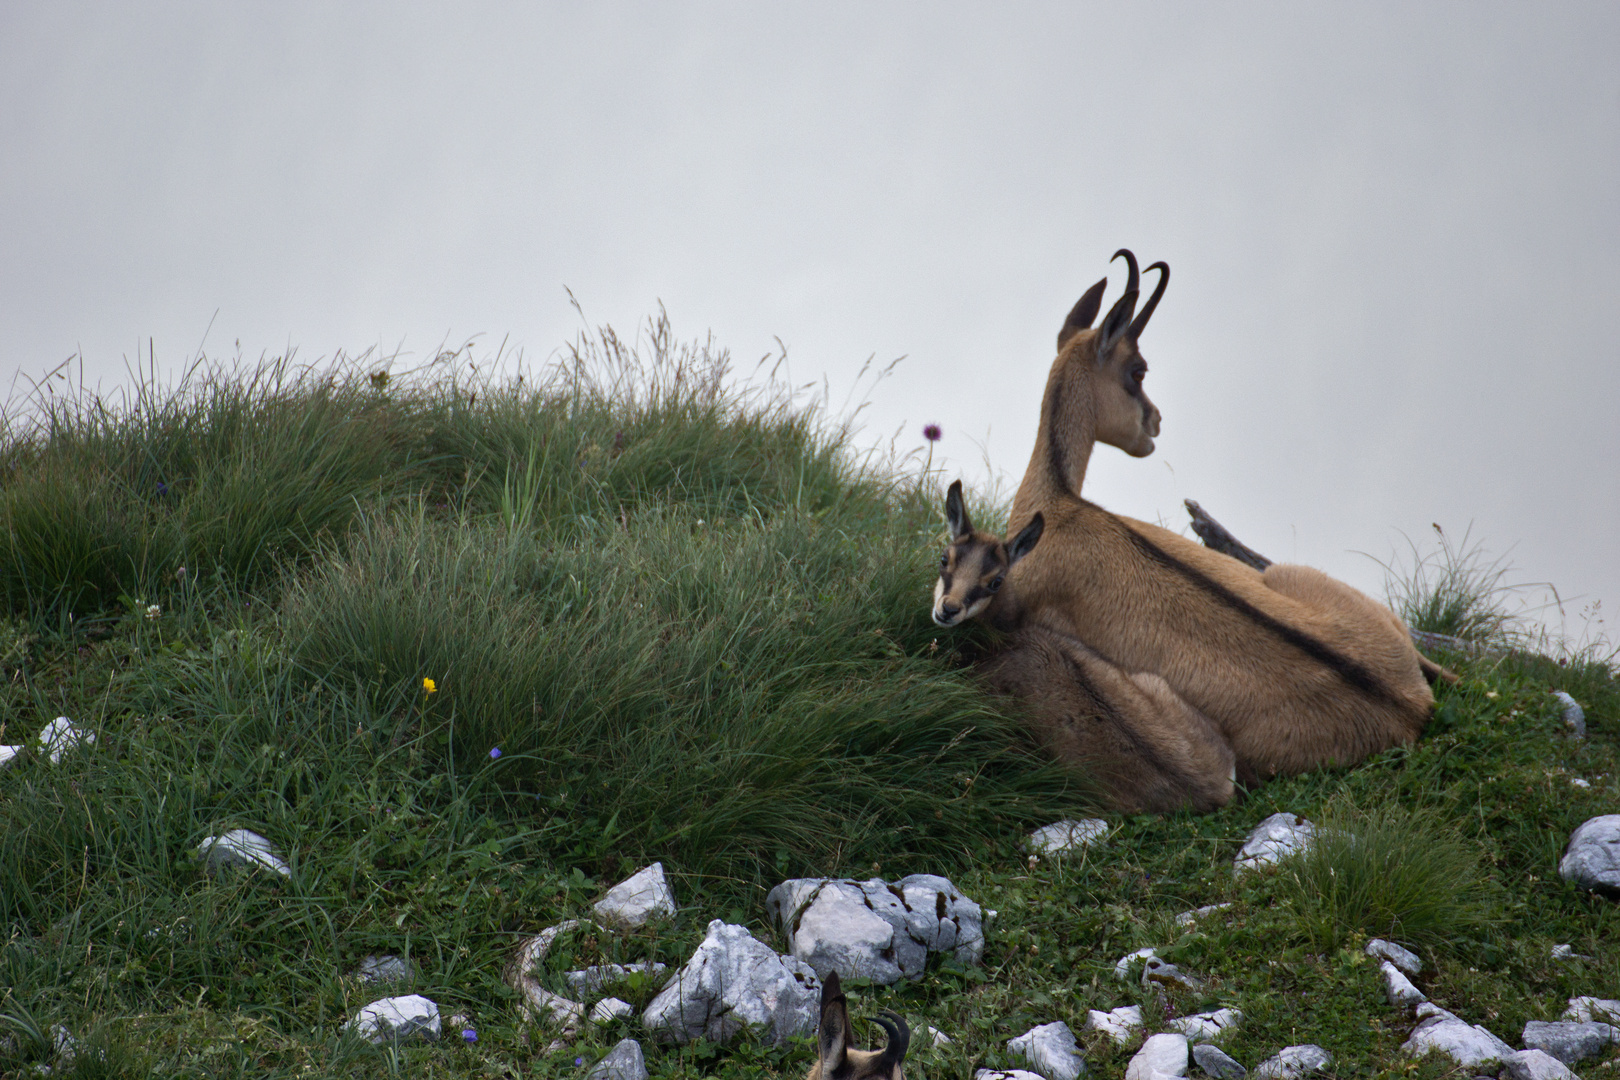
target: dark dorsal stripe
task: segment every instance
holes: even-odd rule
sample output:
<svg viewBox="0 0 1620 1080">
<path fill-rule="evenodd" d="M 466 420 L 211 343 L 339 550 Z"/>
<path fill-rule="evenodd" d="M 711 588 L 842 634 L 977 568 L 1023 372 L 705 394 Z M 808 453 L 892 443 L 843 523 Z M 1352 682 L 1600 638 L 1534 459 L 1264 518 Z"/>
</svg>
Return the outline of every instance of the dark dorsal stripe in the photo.
<svg viewBox="0 0 1620 1080">
<path fill-rule="evenodd" d="M 1334 650 L 1313 637 L 1270 616 L 1206 575 L 1175 558 L 1122 522 L 1117 522 L 1141 554 L 1174 572 L 1221 603 L 1333 671 L 1348 685 L 1367 696 L 1399 710 L 1406 710 L 1410 704 L 1398 696 L 1366 667 Z"/>
<path fill-rule="evenodd" d="M 1048 439 L 1048 461 L 1053 481 L 1058 492 L 1074 497 L 1067 481 L 1065 455 L 1059 439 L 1058 428 L 1059 413 L 1062 394 L 1062 374 L 1060 373 L 1052 392 L 1050 409 L 1047 417 Z"/>
</svg>

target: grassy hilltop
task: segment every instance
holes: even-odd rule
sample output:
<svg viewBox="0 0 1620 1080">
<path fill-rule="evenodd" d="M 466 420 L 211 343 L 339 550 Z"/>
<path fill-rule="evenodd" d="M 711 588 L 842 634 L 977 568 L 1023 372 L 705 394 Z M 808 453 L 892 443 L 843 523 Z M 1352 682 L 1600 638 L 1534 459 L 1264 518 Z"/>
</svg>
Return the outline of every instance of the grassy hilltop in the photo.
<svg viewBox="0 0 1620 1080">
<path fill-rule="evenodd" d="M 109 402 L 54 379 L 0 421 L 0 743 L 26 743 L 59 714 L 99 737 L 55 765 L 28 753 L 0 777 L 0 1069 L 8 1077 L 48 1059 L 51 1027 L 65 1025 L 82 1046 L 73 1076 L 574 1076 L 635 1025 L 612 1025 L 551 1056 L 525 1033 L 501 969 L 522 937 L 585 911 L 603 888 L 653 858 L 673 874 L 682 918 L 627 939 L 578 938 L 555 959 L 559 969 L 603 958 L 684 961 L 711 917 L 746 923 L 768 941 L 763 892 L 790 875 L 943 873 L 998 915 L 982 970 L 943 965 L 913 986 L 852 989 L 857 1026 L 883 1005 L 956 1040 L 941 1051 L 916 1038 L 908 1075 L 967 1078 L 1031 1025 L 1138 1002 L 1163 1019 L 1151 997 L 1111 976 L 1116 958 L 1147 944 L 1208 981 L 1178 1012 L 1232 1004 L 1249 1017 L 1225 1048 L 1250 1066 L 1287 1043 L 1318 1042 L 1336 1054 L 1335 1075 L 1409 1074 L 1397 1051 L 1408 1030 L 1358 943 L 1380 932 L 1421 948 L 1434 973 L 1420 983 L 1435 1001 L 1515 1044 L 1525 1020 L 1555 1019 L 1570 995 L 1615 996 L 1620 977 L 1620 906 L 1564 885 L 1555 867 L 1573 827 L 1620 805 L 1620 689 L 1608 656 L 1511 650 L 1442 657 L 1462 673 L 1421 742 L 1344 770 L 1271 783 L 1218 815 L 1120 818 L 1106 845 L 1069 860 L 1031 863 L 1020 846 L 1031 827 L 1089 812 L 1086 778 L 1056 770 L 965 667 L 983 631 L 940 632 L 927 617 L 940 533 L 935 475 L 854 455 L 842 426 L 769 387 L 737 391 L 713 346 L 679 344 L 659 319 L 631 346 L 604 330 L 539 382 L 483 379 L 454 356 L 392 379 L 362 363 L 201 367 L 175 387 L 146 383 Z M 409 954 L 420 971 L 411 988 L 470 1018 L 479 1040 L 376 1051 L 337 1029 L 375 994 L 351 975 L 370 953 Z M 807 1042 L 781 1051 L 746 1042 L 648 1053 L 654 1076 L 802 1076 L 812 1060 Z M 1279 808 L 1308 815 L 1340 839 L 1277 872 L 1234 882 L 1230 859 L 1254 823 Z M 1396 598 L 1429 629 L 1506 641 L 1488 587 L 1462 573 Z M 203 837 L 241 826 L 265 834 L 289 857 L 292 876 L 204 875 L 192 853 Z M 1565 689 L 1586 706 L 1589 738 L 1568 737 L 1550 690 Z M 1130 1052 L 1093 1042 L 1092 1075 L 1119 1076 Z M 1173 924 L 1177 911 L 1228 900 L 1235 906 L 1189 931 Z M 1555 942 L 1597 960 L 1553 962 Z"/>
</svg>

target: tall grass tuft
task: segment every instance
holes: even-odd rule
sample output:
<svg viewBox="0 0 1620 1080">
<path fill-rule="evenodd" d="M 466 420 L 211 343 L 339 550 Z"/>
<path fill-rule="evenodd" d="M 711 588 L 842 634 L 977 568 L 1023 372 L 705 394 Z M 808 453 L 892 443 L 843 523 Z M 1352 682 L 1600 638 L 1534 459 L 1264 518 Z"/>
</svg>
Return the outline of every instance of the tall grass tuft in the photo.
<svg viewBox="0 0 1620 1080">
<path fill-rule="evenodd" d="M 1510 569 L 1504 557 L 1492 558 L 1471 535 L 1471 527 L 1455 542 L 1438 524 L 1432 526 L 1440 543 L 1437 551 L 1424 551 L 1411 541 L 1411 566 L 1385 565 L 1385 591 L 1392 606 L 1413 630 L 1456 638 L 1481 647 L 1506 645 L 1514 635 L 1515 618 L 1506 601 L 1521 587 L 1503 583 Z"/>
</svg>

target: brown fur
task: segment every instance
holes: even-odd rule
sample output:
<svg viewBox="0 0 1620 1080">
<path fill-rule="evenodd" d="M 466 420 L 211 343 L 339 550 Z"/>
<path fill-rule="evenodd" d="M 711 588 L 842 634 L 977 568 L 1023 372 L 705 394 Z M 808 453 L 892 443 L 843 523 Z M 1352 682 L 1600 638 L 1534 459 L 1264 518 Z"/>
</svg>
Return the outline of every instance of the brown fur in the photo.
<svg viewBox="0 0 1620 1080">
<path fill-rule="evenodd" d="M 909 1043 L 910 1033 L 905 1021 L 896 1014 L 886 1012 L 879 1022 L 889 1034 L 889 1043 L 883 1050 L 863 1051 L 850 1048 L 852 1034 L 846 1000 L 842 992 L 838 973 L 829 972 L 823 983 L 821 999 L 821 1014 L 817 1034 L 818 1059 L 805 1080 L 904 1080 L 903 1060 Z"/>
<path fill-rule="evenodd" d="M 1151 453 L 1160 418 L 1134 376 L 1145 369 L 1136 340 L 1142 319 L 1121 330 L 1135 306 L 1130 290 L 1099 328 L 1071 331 L 1049 374 L 1034 452 L 1010 514 L 1014 527 L 1043 515 L 1043 543 L 1008 572 L 1008 582 L 1026 620 L 1080 640 L 1125 670 L 1158 674 L 1185 702 L 1212 720 L 1236 752 L 1239 777 L 1247 782 L 1333 764 L 1348 765 L 1392 745 L 1414 741 L 1430 715 L 1434 701 L 1418 654 L 1398 616 L 1360 592 L 1307 566 L 1273 565 L 1263 573 L 1159 527 L 1108 513 L 1078 497 L 1093 444 L 1101 440 L 1139 457 Z M 987 617 L 1001 617 L 992 603 Z"/>
</svg>

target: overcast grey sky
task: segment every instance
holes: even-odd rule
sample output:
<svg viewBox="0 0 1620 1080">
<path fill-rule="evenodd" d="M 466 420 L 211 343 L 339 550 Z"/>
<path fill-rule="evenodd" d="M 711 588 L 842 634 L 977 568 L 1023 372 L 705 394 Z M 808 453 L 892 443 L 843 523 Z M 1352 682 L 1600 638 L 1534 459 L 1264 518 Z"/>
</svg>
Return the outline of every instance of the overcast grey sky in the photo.
<svg viewBox="0 0 1620 1080">
<path fill-rule="evenodd" d="M 909 358 L 870 394 L 868 434 L 919 443 L 922 423 L 941 423 L 950 467 L 979 478 L 988 462 L 1014 485 L 1030 453 L 1042 385 L 1061 317 L 1120 245 L 1172 265 L 1175 277 L 1143 343 L 1165 430 L 1151 459 L 1099 451 L 1086 493 L 1109 509 L 1182 528 L 1181 498 L 1197 498 L 1252 546 L 1381 592 L 1380 558 L 1440 525 L 1510 554 L 1520 579 L 1553 581 L 1566 598 L 1620 602 L 1620 331 L 1620 5 L 1592 4 L 741 4 L 52 4 L 0 5 L 0 376 L 40 373 L 81 350 L 89 377 L 113 387 L 149 335 L 160 367 L 178 365 L 206 337 L 210 355 L 357 352 L 377 343 L 430 355 L 442 340 L 506 338 L 540 362 L 580 329 L 563 286 L 577 294 L 590 321 L 627 329 L 664 302 L 683 337 L 712 333 L 745 362 L 786 342 L 795 380 L 828 378 L 838 401 L 867 356 Z"/>
</svg>

